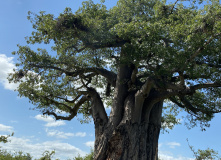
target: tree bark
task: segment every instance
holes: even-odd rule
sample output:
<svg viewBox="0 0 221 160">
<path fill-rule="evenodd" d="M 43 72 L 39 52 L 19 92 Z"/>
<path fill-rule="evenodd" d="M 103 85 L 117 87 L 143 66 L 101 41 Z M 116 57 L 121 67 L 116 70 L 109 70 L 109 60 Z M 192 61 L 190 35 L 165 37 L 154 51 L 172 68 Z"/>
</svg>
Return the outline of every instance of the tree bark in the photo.
<svg viewBox="0 0 221 160">
<path fill-rule="evenodd" d="M 158 141 L 161 125 L 161 121 L 163 101 L 159 102 L 153 105 L 151 110 L 149 114 L 149 119 L 145 118 L 139 123 L 133 123 L 127 107 L 130 107 L 134 105 L 135 97 L 130 94 L 129 99 L 125 101 L 125 106 L 127 109 L 124 110 L 126 117 L 122 118 L 122 119 L 119 125 L 113 128 L 110 123 L 102 127 L 95 123 L 95 128 L 96 136 L 94 152 L 94 159 L 97 160 L 158 160 Z M 148 106 L 147 104 L 143 106 Z"/>
</svg>

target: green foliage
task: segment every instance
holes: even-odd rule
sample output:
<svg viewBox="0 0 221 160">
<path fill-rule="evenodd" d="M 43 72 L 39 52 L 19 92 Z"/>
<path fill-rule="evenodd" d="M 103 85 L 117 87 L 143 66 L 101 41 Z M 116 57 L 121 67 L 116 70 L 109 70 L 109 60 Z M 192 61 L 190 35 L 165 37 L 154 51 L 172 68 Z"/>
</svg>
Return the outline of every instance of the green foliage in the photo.
<svg viewBox="0 0 221 160">
<path fill-rule="evenodd" d="M 81 157 L 79 154 L 78 157 L 75 157 L 74 160 L 93 160 L 94 151 L 92 149 L 91 152 L 84 157 Z"/>
<path fill-rule="evenodd" d="M 193 146 L 190 145 L 188 141 L 189 147 L 193 153 L 195 158 L 197 159 L 195 160 L 212 160 L 214 159 L 221 160 L 220 156 L 219 156 L 218 152 L 214 151 L 214 150 L 209 148 L 205 150 L 198 149 L 197 152 L 194 150 Z"/>
<path fill-rule="evenodd" d="M 0 142 L 7 143 L 8 141 L 8 136 L 0 136 Z"/>
<path fill-rule="evenodd" d="M 6 143 L 11 141 L 8 140 L 8 138 L 14 135 L 14 131 L 11 135 L 4 136 L 0 136 L 0 142 Z"/>
<path fill-rule="evenodd" d="M 131 92 L 139 90 L 144 82 L 149 78 L 154 80 L 153 89 L 157 91 L 161 96 L 167 93 L 163 100 L 168 100 L 189 113 L 190 117 L 191 126 L 195 126 L 199 121 L 202 127 L 209 126 L 207 122 L 211 120 L 215 113 L 219 113 L 221 109 L 220 96 L 221 98 L 221 75 L 220 71 L 221 61 L 220 50 L 221 52 L 221 6 L 217 0 L 203 1 L 190 1 L 188 6 L 182 1 L 177 1 L 174 3 L 166 3 L 166 1 L 156 0 L 119 0 L 116 6 L 109 9 L 103 3 L 99 4 L 95 4 L 92 0 L 82 2 L 82 6 L 74 13 L 68 7 L 57 17 L 51 14 L 47 14 L 43 12 L 36 14 L 29 12 L 28 18 L 32 23 L 34 30 L 31 36 L 27 38 L 27 46 L 18 46 L 18 51 L 12 53 L 18 55 L 17 70 L 9 76 L 9 82 L 21 82 L 18 91 L 20 96 L 27 97 L 39 110 L 45 114 L 53 115 L 58 119 L 63 119 L 70 120 L 78 114 L 83 114 L 85 118 L 82 122 L 89 122 L 91 114 L 91 100 L 86 91 L 90 88 L 98 88 L 105 90 L 108 83 L 112 83 L 115 80 L 109 80 L 115 76 L 107 76 L 107 71 L 111 72 L 111 75 L 117 74 L 119 66 L 123 64 L 132 65 L 137 69 L 136 78 L 136 82 L 140 82 L 133 85 Z M 38 43 L 52 44 L 52 54 L 43 49 L 38 49 L 34 51 L 30 48 L 30 44 L 40 44 Z M 177 111 L 172 109 L 175 113 L 166 115 L 162 120 L 168 124 L 176 124 L 179 122 L 174 118 Z M 113 94 L 108 94 L 100 93 L 101 98 L 108 104 L 111 104 Z M 56 109 L 66 112 L 69 117 L 56 116 L 55 113 Z M 110 92 L 114 91 L 114 85 L 109 88 Z M 197 7 L 203 3 L 204 7 Z"/>
<path fill-rule="evenodd" d="M 169 132 L 169 130 L 172 130 L 175 125 L 180 124 L 181 124 L 180 121 L 180 119 L 176 118 L 180 112 L 181 111 L 176 105 L 172 104 L 168 104 L 168 106 L 164 106 L 163 114 L 162 118 L 161 122 L 162 120 L 162 124 L 161 128 L 163 132 L 166 131 L 164 132 Z"/>
<path fill-rule="evenodd" d="M 29 153 L 25 154 L 22 152 L 12 153 L 6 152 L 8 151 L 2 150 L 0 148 L 0 160 L 32 160 L 32 158 L 30 154 Z"/>
<path fill-rule="evenodd" d="M 39 159 L 40 160 L 51 160 L 51 159 L 55 153 L 55 151 L 50 151 L 52 152 L 46 151 L 42 154 L 44 156 Z"/>
<path fill-rule="evenodd" d="M 31 160 L 33 159 L 31 155 L 28 153 L 26 153 L 26 154 L 21 151 L 20 152 L 16 152 L 12 153 L 8 152 L 5 150 L 0 149 L 0 160 Z M 50 151 L 52 152 L 46 151 L 42 154 L 42 157 L 38 159 L 34 159 L 37 160 L 51 160 L 55 154 L 55 151 Z M 94 153 L 92 149 L 91 152 L 84 157 L 81 157 L 79 154 L 78 157 L 75 157 L 74 160 L 93 160 L 93 155 Z M 54 160 L 58 160 L 60 159 L 56 159 Z"/>
</svg>

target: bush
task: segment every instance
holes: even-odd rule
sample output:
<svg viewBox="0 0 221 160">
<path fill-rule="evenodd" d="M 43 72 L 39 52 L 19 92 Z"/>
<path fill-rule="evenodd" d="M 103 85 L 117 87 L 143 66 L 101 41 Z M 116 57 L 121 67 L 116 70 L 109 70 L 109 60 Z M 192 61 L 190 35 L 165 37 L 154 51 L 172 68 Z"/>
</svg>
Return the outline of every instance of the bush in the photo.
<svg viewBox="0 0 221 160">
<path fill-rule="evenodd" d="M 79 154 L 78 157 L 75 157 L 74 160 L 93 160 L 94 152 L 92 149 L 91 152 L 84 157 L 81 157 Z"/>
<path fill-rule="evenodd" d="M 25 154 L 22 152 L 10 153 L 4 150 L 1 150 L 0 148 L 0 160 L 32 160 L 32 158 L 30 154 L 29 153 Z"/>
<path fill-rule="evenodd" d="M 32 156 L 28 153 L 23 153 L 22 151 L 13 153 L 9 152 L 5 150 L 0 149 L 0 160 L 32 160 Z M 50 151 L 52 152 L 46 151 L 41 155 L 43 156 L 39 159 L 34 159 L 37 160 L 51 160 L 53 156 L 55 153 L 55 151 Z M 93 160 L 93 154 L 94 154 L 93 150 L 90 151 L 92 152 L 88 154 L 84 157 L 81 157 L 79 154 L 77 158 L 76 156 L 73 160 Z M 58 160 L 60 159 L 55 159 Z"/>
</svg>

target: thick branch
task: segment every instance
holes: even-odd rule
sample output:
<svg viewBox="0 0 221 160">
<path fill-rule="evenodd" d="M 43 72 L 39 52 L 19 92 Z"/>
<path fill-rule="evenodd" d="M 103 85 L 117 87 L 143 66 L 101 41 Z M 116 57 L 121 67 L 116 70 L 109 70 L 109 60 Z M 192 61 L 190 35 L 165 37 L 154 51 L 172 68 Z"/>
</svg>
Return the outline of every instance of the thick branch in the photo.
<svg viewBox="0 0 221 160">
<path fill-rule="evenodd" d="M 185 107 L 183 104 L 178 102 L 174 97 L 170 97 L 169 100 L 171 101 L 175 104 L 184 109 Z"/>
<path fill-rule="evenodd" d="M 76 102 L 78 98 L 80 98 L 81 95 L 76 96 L 73 100 L 69 100 L 66 98 L 61 97 L 52 95 L 54 97 L 65 101 L 66 102 L 71 103 L 75 103 Z M 51 95 L 50 94 L 50 96 L 51 96 Z"/>
<path fill-rule="evenodd" d="M 92 88 L 88 88 L 88 93 L 91 98 L 92 115 L 94 120 L 95 126 L 98 123 L 103 126 L 106 124 L 107 124 L 108 120 L 107 114 L 105 110 L 104 106 L 99 94 L 98 94 L 96 90 Z"/>
<path fill-rule="evenodd" d="M 69 121 L 71 120 L 76 116 L 79 109 L 82 104 L 88 100 L 88 97 L 87 96 L 83 96 L 75 105 L 72 109 L 70 109 L 69 113 L 71 114 L 68 116 L 58 116 L 55 112 L 51 111 L 47 111 L 43 113 L 43 115 L 47 114 L 48 115 L 52 115 L 54 116 L 56 120 L 69 120 Z"/>
<path fill-rule="evenodd" d="M 57 106 L 61 105 L 67 110 L 70 112 L 71 111 L 71 107 L 66 104 L 56 101 L 47 97 L 42 97 L 46 99 L 48 103 L 57 105 Z"/>
<path fill-rule="evenodd" d="M 168 98 L 174 103 L 180 107 L 184 109 L 187 109 L 191 111 L 195 114 L 197 114 L 199 112 L 206 114 L 212 114 L 221 112 L 221 110 L 217 110 L 211 111 L 213 110 L 208 110 L 201 108 L 197 108 L 192 105 L 191 102 L 190 102 L 183 96 L 179 96 L 179 98 L 182 103 L 179 102 L 173 97 Z"/>
<path fill-rule="evenodd" d="M 70 115 L 66 117 L 67 116 L 58 116 L 55 112 L 51 111 L 47 111 L 42 114 L 45 115 L 45 114 L 54 116 L 56 120 L 68 120 L 69 121 L 73 119 L 76 115 L 72 114 L 70 114 Z"/>
<path fill-rule="evenodd" d="M 174 97 L 170 97 L 169 99 L 175 104 L 184 109 L 187 109 L 191 111 L 195 114 L 198 114 L 196 113 L 200 111 L 199 110 L 192 106 L 193 105 L 189 102 L 187 102 L 189 101 L 185 99 L 184 101 L 184 98 L 180 99 L 182 103 L 183 101 L 184 104 L 178 102 Z"/>
<path fill-rule="evenodd" d="M 192 106 L 192 104 L 183 96 L 179 96 L 180 99 L 183 104 L 184 104 L 186 108 L 190 110 L 195 114 L 198 114 L 196 113 L 200 111 L 200 110 Z"/>
<path fill-rule="evenodd" d="M 116 84 L 115 91 L 112 108 L 110 115 L 110 120 L 112 123 L 114 127 L 118 125 L 122 119 L 123 118 L 123 114 L 124 104 L 125 100 L 128 95 L 128 90 L 129 88 L 127 83 L 131 81 L 131 77 L 133 70 L 130 65 L 122 64 L 119 66 L 119 70 L 118 72 Z M 122 57 L 124 58 L 124 55 L 122 55 L 126 53 L 122 53 L 121 56 Z"/>
<path fill-rule="evenodd" d="M 221 83 L 217 83 L 219 82 L 215 83 L 211 83 L 199 84 L 192 86 L 191 87 L 178 90 L 167 90 L 161 91 L 156 97 L 155 95 L 154 101 L 158 102 L 159 101 L 165 99 L 167 99 L 173 96 L 177 96 L 182 95 L 182 96 L 189 95 L 193 95 L 196 91 L 197 90 L 206 88 L 215 87 L 221 87 Z"/>
<path fill-rule="evenodd" d="M 107 69 L 92 67 L 94 68 L 87 68 L 79 69 L 73 72 L 65 70 L 66 69 L 62 69 L 58 67 L 56 67 L 52 65 L 46 65 L 40 64 L 42 65 L 35 64 L 31 63 L 33 64 L 29 64 L 30 66 L 38 68 L 44 68 L 57 70 L 62 72 L 63 73 L 64 73 L 69 76 L 74 76 L 72 77 L 80 75 L 84 73 L 89 73 L 91 72 L 102 75 L 103 77 L 107 78 L 107 79 L 111 84 L 114 87 L 116 84 L 116 79 L 117 75 L 114 72 L 106 70 Z"/>
<path fill-rule="evenodd" d="M 132 111 L 132 122 L 135 123 L 139 123 L 141 121 L 141 117 L 143 105 L 144 101 L 149 95 L 151 89 L 152 89 L 154 82 L 151 78 L 148 78 L 140 90 L 137 91 L 135 95 L 135 106 L 133 110 Z"/>
<path fill-rule="evenodd" d="M 195 90 L 193 91 L 206 88 L 215 87 L 221 87 L 221 83 L 218 82 L 212 83 L 198 84 L 190 87 L 190 90 Z"/>
</svg>

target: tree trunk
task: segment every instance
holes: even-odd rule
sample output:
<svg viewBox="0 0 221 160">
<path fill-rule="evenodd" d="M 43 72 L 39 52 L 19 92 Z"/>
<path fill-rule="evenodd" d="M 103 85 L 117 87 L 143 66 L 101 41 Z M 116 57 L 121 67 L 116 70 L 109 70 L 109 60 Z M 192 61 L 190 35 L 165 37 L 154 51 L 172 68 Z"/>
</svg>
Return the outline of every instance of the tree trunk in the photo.
<svg viewBox="0 0 221 160">
<path fill-rule="evenodd" d="M 101 127 L 102 125 L 95 121 L 95 140 L 94 159 L 97 160 L 158 160 L 158 141 L 160 130 L 162 109 L 163 103 L 159 102 L 153 106 L 149 114 L 148 119 L 144 119 L 139 123 L 134 123 L 130 120 L 130 116 L 126 112 L 126 107 L 124 113 L 127 117 L 122 119 L 118 126 L 113 128 L 113 124 L 112 126 L 110 121 L 105 127 Z M 133 102 L 128 101 L 131 103 Z"/>
</svg>

